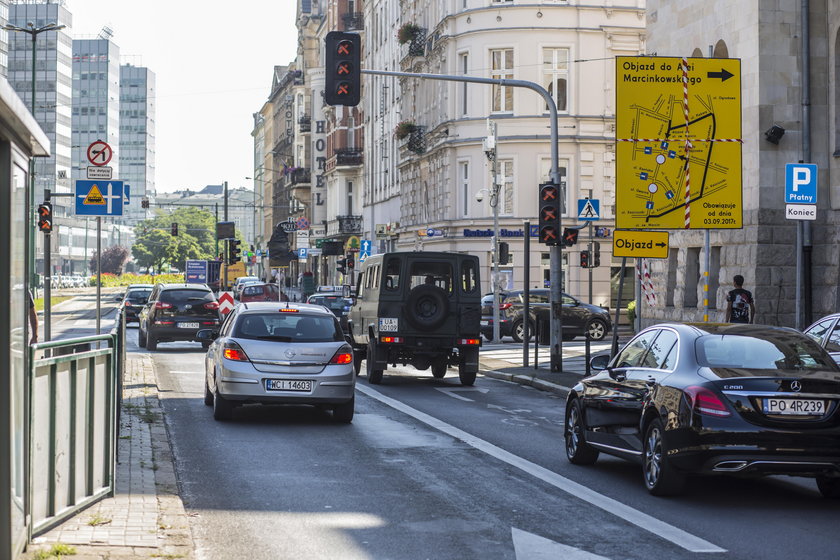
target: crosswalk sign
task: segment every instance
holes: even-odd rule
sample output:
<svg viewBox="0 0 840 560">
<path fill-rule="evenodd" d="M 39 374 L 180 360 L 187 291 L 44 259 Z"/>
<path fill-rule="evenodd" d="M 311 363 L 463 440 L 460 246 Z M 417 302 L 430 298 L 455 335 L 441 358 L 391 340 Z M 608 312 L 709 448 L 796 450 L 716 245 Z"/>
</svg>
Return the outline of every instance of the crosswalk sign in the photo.
<svg viewBox="0 0 840 560">
<path fill-rule="evenodd" d="M 578 220 L 593 221 L 600 219 L 600 201 L 597 199 L 578 199 Z"/>
</svg>

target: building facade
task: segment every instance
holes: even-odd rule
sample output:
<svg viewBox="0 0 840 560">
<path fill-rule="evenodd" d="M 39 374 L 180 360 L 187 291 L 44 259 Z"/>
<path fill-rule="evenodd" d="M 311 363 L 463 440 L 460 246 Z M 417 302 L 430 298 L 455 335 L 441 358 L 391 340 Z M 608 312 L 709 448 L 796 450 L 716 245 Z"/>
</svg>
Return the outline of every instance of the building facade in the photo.
<svg viewBox="0 0 840 560">
<path fill-rule="evenodd" d="M 155 135 L 156 79 L 154 72 L 147 68 L 128 64 L 120 65 L 119 146 L 117 150 L 120 173 L 117 177 L 130 187 L 131 203 L 124 208 L 124 217 L 131 223 L 147 218 L 147 210 L 142 208 L 141 200 L 155 192 Z"/>
</svg>

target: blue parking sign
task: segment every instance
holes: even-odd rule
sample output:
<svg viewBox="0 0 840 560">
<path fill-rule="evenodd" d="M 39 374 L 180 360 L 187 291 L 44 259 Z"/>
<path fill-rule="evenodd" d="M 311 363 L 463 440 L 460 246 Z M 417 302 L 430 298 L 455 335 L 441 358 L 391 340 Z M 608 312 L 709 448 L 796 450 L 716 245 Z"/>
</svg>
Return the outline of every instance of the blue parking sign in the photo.
<svg viewBox="0 0 840 560">
<path fill-rule="evenodd" d="M 787 163 L 785 169 L 785 204 L 817 204 L 817 189 L 818 169 L 816 164 L 792 163 Z"/>
</svg>

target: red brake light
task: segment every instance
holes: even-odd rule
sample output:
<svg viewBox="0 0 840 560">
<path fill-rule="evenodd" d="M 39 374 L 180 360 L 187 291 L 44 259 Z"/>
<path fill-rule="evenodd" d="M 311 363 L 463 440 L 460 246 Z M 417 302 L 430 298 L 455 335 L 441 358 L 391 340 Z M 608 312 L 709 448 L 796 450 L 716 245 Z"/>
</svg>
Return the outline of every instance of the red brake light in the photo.
<svg viewBox="0 0 840 560">
<path fill-rule="evenodd" d="M 458 339 L 458 344 L 461 345 L 480 345 L 480 339 Z"/>
<path fill-rule="evenodd" d="M 169 309 L 174 308 L 172 304 L 165 302 L 160 301 L 156 302 L 155 307 L 157 309 Z"/>
<path fill-rule="evenodd" d="M 210 302 L 203 305 L 204 308 L 210 310 L 215 310 L 219 309 L 219 305 L 218 302 L 214 301 Z"/>
<path fill-rule="evenodd" d="M 719 417 L 729 417 L 730 413 L 725 403 L 713 392 L 707 388 L 696 386 L 690 386 L 685 389 L 685 392 L 693 409 L 702 414 Z"/>
<path fill-rule="evenodd" d="M 223 352 L 223 355 L 225 359 L 244 362 L 250 360 L 242 348 L 237 344 L 233 342 L 230 342 L 225 345 Z"/>
<path fill-rule="evenodd" d="M 131 307 L 132 305 L 132 303 L 130 301 L 126 300 L 124 305 L 126 306 L 124 307 Z"/>
<path fill-rule="evenodd" d="M 340 350 L 332 357 L 329 363 L 331 364 L 344 365 L 349 364 L 353 362 L 353 356 L 352 352 L 348 352 Z"/>
<path fill-rule="evenodd" d="M 300 311 L 298 309 L 288 308 L 282 308 L 278 310 L 280 311 L 278 312 L 285 313 L 296 313 Z"/>
<path fill-rule="evenodd" d="M 405 342 L 403 337 L 385 336 L 381 336 L 380 338 L 380 342 L 382 343 L 391 344 L 395 343 L 397 344 Z"/>
</svg>

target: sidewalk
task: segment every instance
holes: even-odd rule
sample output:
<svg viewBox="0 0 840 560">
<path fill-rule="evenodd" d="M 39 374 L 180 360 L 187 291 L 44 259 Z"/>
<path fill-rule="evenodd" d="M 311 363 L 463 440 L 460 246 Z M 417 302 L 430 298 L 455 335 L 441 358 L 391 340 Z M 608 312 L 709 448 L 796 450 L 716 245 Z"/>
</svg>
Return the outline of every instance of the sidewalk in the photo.
<svg viewBox="0 0 840 560">
<path fill-rule="evenodd" d="M 126 357 L 122 413 L 119 438 L 115 496 L 96 503 L 61 525 L 34 539 L 23 559 L 56 558 L 47 554 L 65 549 L 62 557 L 69 557 L 65 547 L 75 548 L 74 560 L 94 560 L 140 558 L 166 558 L 191 559 L 195 557 L 193 541 L 186 512 L 179 496 L 170 445 L 158 398 L 156 381 L 151 356 L 129 352 Z"/>
</svg>

